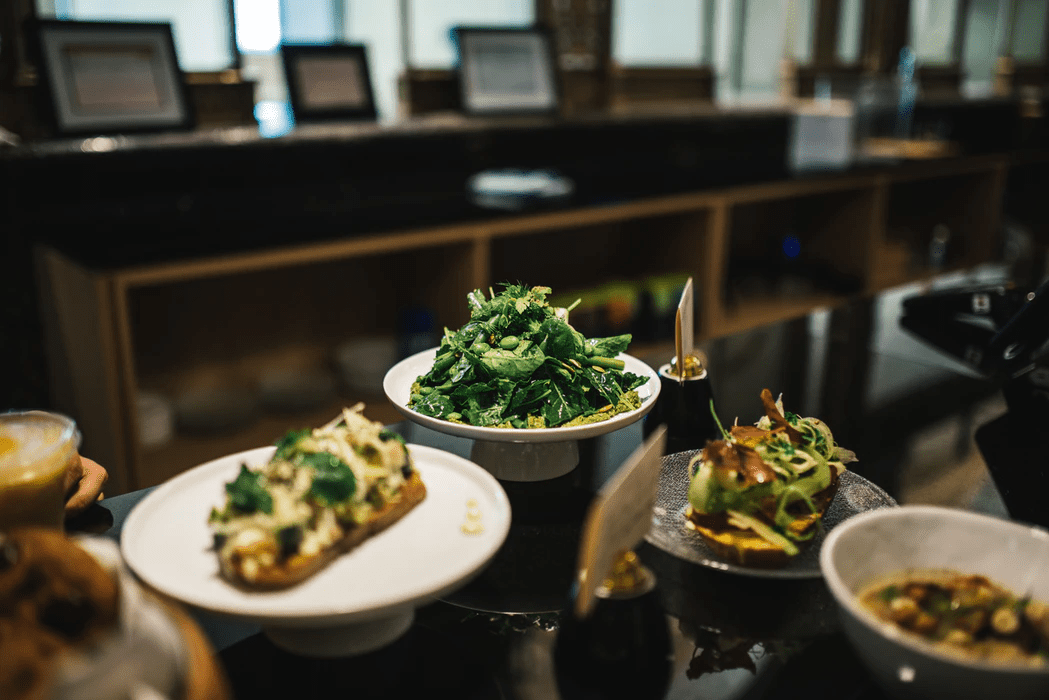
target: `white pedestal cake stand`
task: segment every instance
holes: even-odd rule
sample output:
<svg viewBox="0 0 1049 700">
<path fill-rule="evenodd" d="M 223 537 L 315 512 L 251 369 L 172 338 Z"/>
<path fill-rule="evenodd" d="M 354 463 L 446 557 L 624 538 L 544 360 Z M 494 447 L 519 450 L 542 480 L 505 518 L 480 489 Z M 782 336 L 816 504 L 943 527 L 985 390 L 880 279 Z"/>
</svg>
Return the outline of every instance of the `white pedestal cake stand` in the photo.
<svg viewBox="0 0 1049 700">
<path fill-rule="evenodd" d="M 605 421 L 580 426 L 537 429 L 512 429 L 471 426 L 422 415 L 407 407 L 412 387 L 417 378 L 430 370 L 436 357 L 437 347 L 406 358 L 390 369 L 384 380 L 384 392 L 396 408 L 408 419 L 433 430 L 474 440 L 470 458 L 499 479 L 510 481 L 541 481 L 556 478 L 572 471 L 579 463 L 578 441 L 606 434 L 625 427 L 644 417 L 653 407 L 660 391 L 660 381 L 655 371 L 643 362 L 627 354 L 617 356 L 625 362 L 625 371 L 648 378 L 637 390 L 642 404 L 638 409 L 617 415 Z"/>
</svg>

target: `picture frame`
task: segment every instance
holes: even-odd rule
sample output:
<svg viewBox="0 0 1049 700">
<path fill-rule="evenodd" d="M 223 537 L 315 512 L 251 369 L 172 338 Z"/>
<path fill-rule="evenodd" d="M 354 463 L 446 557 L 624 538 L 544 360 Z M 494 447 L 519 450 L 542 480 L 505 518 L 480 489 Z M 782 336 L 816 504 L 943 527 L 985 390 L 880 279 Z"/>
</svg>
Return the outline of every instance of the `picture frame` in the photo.
<svg viewBox="0 0 1049 700">
<path fill-rule="evenodd" d="M 373 121 L 377 119 L 377 111 L 367 56 L 367 49 L 363 44 L 340 44 L 308 45 L 282 44 L 281 52 L 292 111 L 296 122 L 346 120 Z"/>
<path fill-rule="evenodd" d="M 472 115 L 557 115 L 560 110 L 560 88 L 551 33 L 542 27 L 483 27 L 459 26 L 454 28 L 453 33 L 459 57 L 459 79 L 463 111 Z"/>
<path fill-rule="evenodd" d="M 159 22 L 109 22 L 38 20 L 35 24 L 34 40 L 40 80 L 56 135 L 90 135 L 190 129 L 194 127 L 194 116 L 189 101 L 183 74 L 178 62 L 170 23 Z"/>
</svg>

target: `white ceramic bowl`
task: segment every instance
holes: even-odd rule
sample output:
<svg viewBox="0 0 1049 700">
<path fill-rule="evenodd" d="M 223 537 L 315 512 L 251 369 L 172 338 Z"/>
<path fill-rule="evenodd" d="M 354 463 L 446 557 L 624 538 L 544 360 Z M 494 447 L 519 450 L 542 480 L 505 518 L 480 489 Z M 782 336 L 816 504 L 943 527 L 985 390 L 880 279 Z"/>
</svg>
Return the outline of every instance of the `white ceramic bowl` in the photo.
<svg viewBox="0 0 1049 700">
<path fill-rule="evenodd" d="M 1010 521 L 965 511 L 929 506 L 906 506 L 869 511 L 846 521 L 830 532 L 821 549 L 820 564 L 826 581 L 839 606 L 844 633 L 880 685 L 893 696 L 904 698 L 951 698 L 956 700 L 994 698 L 1049 698 L 1049 669 L 1006 666 L 949 656 L 875 618 L 859 604 L 856 595 L 873 580 L 906 569 L 948 569 L 966 573 L 982 574 L 1020 595 L 1026 594 L 1049 603 L 1049 532 Z"/>
</svg>

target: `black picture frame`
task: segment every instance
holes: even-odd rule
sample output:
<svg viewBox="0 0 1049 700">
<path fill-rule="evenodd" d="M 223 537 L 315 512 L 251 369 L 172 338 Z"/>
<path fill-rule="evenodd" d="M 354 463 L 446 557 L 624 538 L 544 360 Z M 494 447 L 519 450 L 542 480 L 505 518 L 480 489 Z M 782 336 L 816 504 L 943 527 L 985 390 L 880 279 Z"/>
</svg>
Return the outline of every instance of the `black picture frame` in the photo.
<svg viewBox="0 0 1049 700">
<path fill-rule="evenodd" d="M 453 30 L 459 61 L 458 69 L 462 108 L 465 113 L 472 115 L 558 115 L 561 107 L 560 85 L 552 34 L 544 27 L 526 27 L 456 26 Z"/>
<path fill-rule="evenodd" d="M 373 121 L 377 119 L 377 111 L 367 57 L 367 49 L 363 44 L 338 44 L 318 45 L 282 44 L 281 53 L 292 111 L 296 122 L 348 120 Z"/>
<path fill-rule="evenodd" d="M 193 129 L 195 121 L 182 70 L 178 62 L 170 22 L 112 22 L 37 20 L 34 24 L 33 51 L 38 63 L 43 102 L 56 135 L 96 135 L 161 131 L 180 131 Z"/>
</svg>

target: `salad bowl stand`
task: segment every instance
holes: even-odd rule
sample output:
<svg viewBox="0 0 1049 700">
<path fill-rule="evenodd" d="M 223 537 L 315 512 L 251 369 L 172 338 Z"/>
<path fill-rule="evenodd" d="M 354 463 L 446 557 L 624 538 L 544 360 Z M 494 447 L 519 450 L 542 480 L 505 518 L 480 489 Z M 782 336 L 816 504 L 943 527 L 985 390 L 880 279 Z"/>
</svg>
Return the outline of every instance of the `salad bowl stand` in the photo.
<svg viewBox="0 0 1049 700">
<path fill-rule="evenodd" d="M 452 422 L 418 413 L 408 406 L 412 386 L 418 377 L 427 373 L 433 365 L 438 349 L 431 348 L 404 359 L 389 370 L 384 379 L 384 391 L 396 409 L 409 420 L 436 431 L 473 440 L 470 459 L 502 481 L 528 482 L 545 481 L 563 476 L 574 470 L 579 463 L 579 441 L 600 436 L 626 427 L 641 419 L 653 409 L 660 391 L 660 381 L 655 371 L 642 361 L 624 353 L 617 357 L 626 364 L 623 370 L 648 379 L 637 390 L 641 403 L 639 408 L 618 414 L 606 420 L 579 426 L 532 429 L 482 427 Z"/>
</svg>

